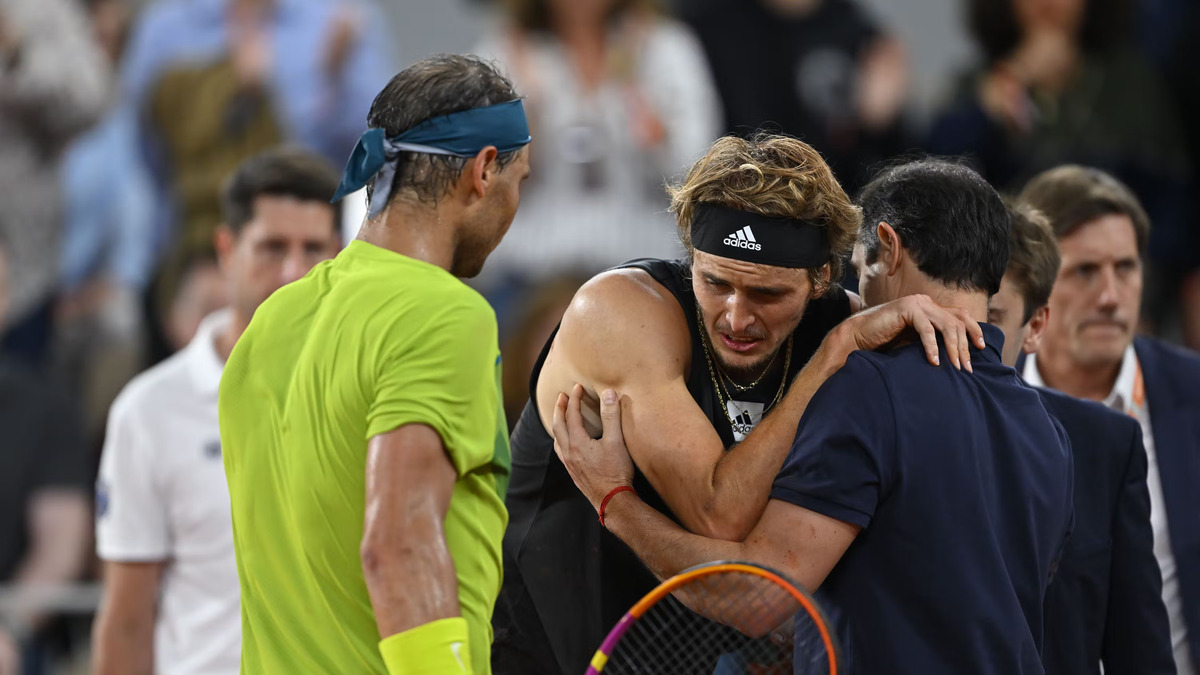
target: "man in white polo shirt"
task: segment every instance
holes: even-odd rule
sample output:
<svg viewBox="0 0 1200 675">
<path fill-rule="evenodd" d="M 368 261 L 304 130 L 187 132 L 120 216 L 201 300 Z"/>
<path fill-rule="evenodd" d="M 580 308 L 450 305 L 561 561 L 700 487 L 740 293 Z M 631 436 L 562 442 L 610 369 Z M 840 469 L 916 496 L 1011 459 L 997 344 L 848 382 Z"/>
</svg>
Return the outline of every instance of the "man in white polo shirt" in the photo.
<svg viewBox="0 0 1200 675">
<path fill-rule="evenodd" d="M 298 150 L 282 149 L 265 152 L 243 163 L 226 184 L 222 197 L 223 224 L 214 238 L 218 259 L 231 288 L 232 306 L 208 316 L 187 348 L 131 381 L 112 406 L 97 488 L 97 550 L 104 563 L 105 596 L 94 629 L 93 672 L 97 675 L 233 675 L 239 672 L 241 642 L 239 588 L 232 538 L 230 507 L 219 442 L 217 396 L 224 362 L 260 303 L 278 288 L 305 275 L 313 265 L 336 254 L 340 230 L 339 215 L 329 203 L 341 176 L 320 158 Z"/>
</svg>

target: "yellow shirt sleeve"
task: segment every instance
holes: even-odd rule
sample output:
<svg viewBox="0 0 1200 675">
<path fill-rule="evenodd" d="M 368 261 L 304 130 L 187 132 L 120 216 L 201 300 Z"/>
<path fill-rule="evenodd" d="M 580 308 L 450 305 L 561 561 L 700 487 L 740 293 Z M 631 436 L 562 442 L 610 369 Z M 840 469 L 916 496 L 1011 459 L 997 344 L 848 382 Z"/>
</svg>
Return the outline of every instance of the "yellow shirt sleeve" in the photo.
<svg viewBox="0 0 1200 675">
<path fill-rule="evenodd" d="M 442 303 L 430 302 L 424 321 L 413 317 L 393 330 L 373 378 L 372 400 L 368 408 L 367 439 L 409 424 L 424 424 L 434 429 L 441 437 L 447 453 L 460 476 L 490 462 L 494 453 L 495 417 L 499 408 L 499 397 L 495 383 L 496 364 L 499 357 L 495 316 L 490 307 L 478 296 L 459 296 Z"/>
</svg>

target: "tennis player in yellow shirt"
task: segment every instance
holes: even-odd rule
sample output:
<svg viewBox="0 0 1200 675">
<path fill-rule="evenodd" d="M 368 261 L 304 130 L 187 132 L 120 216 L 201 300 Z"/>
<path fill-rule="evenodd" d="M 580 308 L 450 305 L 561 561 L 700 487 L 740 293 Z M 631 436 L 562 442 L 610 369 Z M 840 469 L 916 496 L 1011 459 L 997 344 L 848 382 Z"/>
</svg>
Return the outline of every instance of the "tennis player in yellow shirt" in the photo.
<svg viewBox="0 0 1200 675">
<path fill-rule="evenodd" d="M 273 294 L 259 309 L 229 359 L 220 388 L 220 430 L 231 501 L 236 555 L 242 594 L 243 674 L 386 673 L 390 675 L 490 674 L 491 613 L 501 582 L 501 540 L 508 517 L 503 503 L 509 468 L 507 433 L 501 405 L 496 320 L 488 304 L 458 278 L 475 276 L 509 227 L 518 206 L 520 182 L 528 175 L 528 125 L 512 84 L 488 64 L 469 56 L 440 56 L 420 62 L 397 75 L 373 102 L 366 131 L 351 157 L 335 200 L 366 185 L 369 195 L 368 217 L 355 240 L 335 258 Z"/>
</svg>

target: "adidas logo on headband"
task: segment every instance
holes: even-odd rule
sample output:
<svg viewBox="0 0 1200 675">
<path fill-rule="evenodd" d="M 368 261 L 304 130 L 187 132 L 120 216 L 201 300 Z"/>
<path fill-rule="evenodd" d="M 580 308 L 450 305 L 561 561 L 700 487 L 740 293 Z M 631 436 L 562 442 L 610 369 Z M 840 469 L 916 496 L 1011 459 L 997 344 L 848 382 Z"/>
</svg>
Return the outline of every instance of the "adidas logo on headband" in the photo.
<svg viewBox="0 0 1200 675">
<path fill-rule="evenodd" d="M 763 265 L 809 269 L 823 266 L 830 261 L 831 253 L 830 245 L 826 238 L 826 225 L 822 222 L 799 219 L 773 217 L 716 204 L 702 202 L 696 205 L 692 218 L 690 241 L 694 250 L 717 256 Z M 719 233 L 732 231 L 724 237 Z"/>
<path fill-rule="evenodd" d="M 757 242 L 749 226 L 746 226 L 741 229 L 727 236 L 722 242 L 729 246 L 758 251 L 762 249 L 761 245 Z"/>
</svg>

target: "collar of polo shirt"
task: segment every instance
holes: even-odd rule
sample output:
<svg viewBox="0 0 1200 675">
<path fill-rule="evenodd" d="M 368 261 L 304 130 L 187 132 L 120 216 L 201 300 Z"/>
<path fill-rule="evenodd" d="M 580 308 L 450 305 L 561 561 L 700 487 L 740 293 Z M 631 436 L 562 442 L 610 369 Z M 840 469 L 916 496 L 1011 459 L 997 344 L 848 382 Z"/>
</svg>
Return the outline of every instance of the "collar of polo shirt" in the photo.
<svg viewBox="0 0 1200 675">
<path fill-rule="evenodd" d="M 195 386 L 202 395 L 216 397 L 225 363 L 218 354 L 215 341 L 218 333 L 226 328 L 232 319 L 232 310 L 227 308 L 216 311 L 204 318 L 192 340 L 185 349 L 188 371 Z"/>
</svg>

